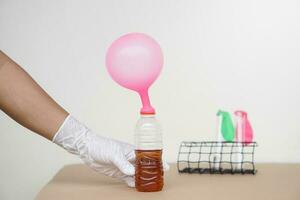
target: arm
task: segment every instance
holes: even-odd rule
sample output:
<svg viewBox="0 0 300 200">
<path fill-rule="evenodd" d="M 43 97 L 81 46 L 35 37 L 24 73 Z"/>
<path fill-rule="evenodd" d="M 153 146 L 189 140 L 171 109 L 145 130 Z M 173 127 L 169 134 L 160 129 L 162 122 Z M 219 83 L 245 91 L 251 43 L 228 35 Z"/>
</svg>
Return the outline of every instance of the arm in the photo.
<svg viewBox="0 0 300 200">
<path fill-rule="evenodd" d="M 22 69 L 19 65 L 12 60 L 1 51 L 0 52 L 0 109 L 20 124 L 46 138 L 51 140 L 65 119 L 69 114 L 53 100 L 31 77 L 27 72 Z"/>
<path fill-rule="evenodd" d="M 100 136 L 92 132 L 90 129 L 70 115 L 51 98 L 22 68 L 2 52 L 0 50 L 0 109 L 16 121 L 22 125 L 57 144 L 69 152 L 78 155 L 86 165 L 99 172 L 126 182 L 129 186 L 134 187 L 134 169 L 133 164 L 135 160 L 134 146 L 126 143 Z"/>
</svg>

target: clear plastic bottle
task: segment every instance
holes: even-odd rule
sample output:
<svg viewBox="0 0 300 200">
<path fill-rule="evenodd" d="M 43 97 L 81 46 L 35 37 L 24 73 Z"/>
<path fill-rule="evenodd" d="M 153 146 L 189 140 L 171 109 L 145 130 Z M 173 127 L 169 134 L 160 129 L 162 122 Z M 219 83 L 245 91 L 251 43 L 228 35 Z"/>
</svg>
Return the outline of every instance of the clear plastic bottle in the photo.
<svg viewBox="0 0 300 200">
<path fill-rule="evenodd" d="M 163 178 L 162 153 L 162 134 L 161 127 L 159 123 L 156 119 L 154 114 L 149 114 L 145 115 L 141 114 L 141 116 L 136 125 L 135 134 L 136 153 L 135 178 L 136 189 L 141 192 L 150 192 L 161 191 L 164 183 Z"/>
</svg>

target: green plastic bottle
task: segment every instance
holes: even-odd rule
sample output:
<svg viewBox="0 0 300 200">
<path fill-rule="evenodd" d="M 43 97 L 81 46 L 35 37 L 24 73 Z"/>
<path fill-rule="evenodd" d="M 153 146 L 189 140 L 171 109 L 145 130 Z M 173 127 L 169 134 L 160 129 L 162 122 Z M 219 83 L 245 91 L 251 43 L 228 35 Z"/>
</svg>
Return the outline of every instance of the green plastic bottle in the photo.
<svg viewBox="0 0 300 200">
<path fill-rule="evenodd" d="M 217 116 L 220 116 L 221 118 L 221 130 L 220 130 L 222 135 L 224 139 L 224 140 L 229 142 L 234 140 L 235 134 L 235 130 L 231 117 L 229 113 L 225 111 L 219 110 L 217 114 Z"/>
</svg>

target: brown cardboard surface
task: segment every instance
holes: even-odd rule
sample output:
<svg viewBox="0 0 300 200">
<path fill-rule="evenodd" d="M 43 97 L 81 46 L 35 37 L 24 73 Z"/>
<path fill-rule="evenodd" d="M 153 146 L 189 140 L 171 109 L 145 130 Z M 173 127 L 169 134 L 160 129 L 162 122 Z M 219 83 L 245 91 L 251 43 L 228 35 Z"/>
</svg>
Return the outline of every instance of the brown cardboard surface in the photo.
<svg viewBox="0 0 300 200">
<path fill-rule="evenodd" d="M 165 173 L 165 186 L 162 192 L 146 193 L 137 192 L 134 188 L 129 188 L 123 183 L 118 182 L 110 178 L 95 172 L 83 165 L 72 165 L 66 166 L 58 172 L 55 176 L 39 193 L 36 198 L 39 200 L 53 200 L 68 199 L 77 200 L 81 199 L 90 200 L 94 199 L 127 200 L 164 200 L 168 199 L 173 200 L 249 200 L 300 200 L 300 164 L 261 164 L 257 165 L 258 173 L 255 175 L 216 175 L 184 174 L 177 174 L 176 164 L 173 164 L 170 171 Z"/>
</svg>

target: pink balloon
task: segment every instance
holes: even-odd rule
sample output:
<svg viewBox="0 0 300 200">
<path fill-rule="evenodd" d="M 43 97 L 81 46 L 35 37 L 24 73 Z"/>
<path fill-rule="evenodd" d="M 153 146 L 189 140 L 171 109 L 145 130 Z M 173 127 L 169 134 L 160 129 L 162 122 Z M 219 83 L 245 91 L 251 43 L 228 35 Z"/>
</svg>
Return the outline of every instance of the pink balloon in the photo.
<svg viewBox="0 0 300 200">
<path fill-rule="evenodd" d="M 158 43 L 154 39 L 147 35 L 140 33 L 131 33 L 120 37 L 112 43 L 107 52 L 106 57 L 106 66 L 109 73 L 113 79 L 115 81 L 119 84 L 124 87 L 135 91 L 139 93 L 142 101 L 143 106 L 141 110 L 141 114 L 154 114 L 155 112 L 154 108 L 151 106 L 148 94 L 148 90 L 152 83 L 156 80 L 160 73 L 163 65 L 163 56 L 162 51 Z"/>
</svg>

